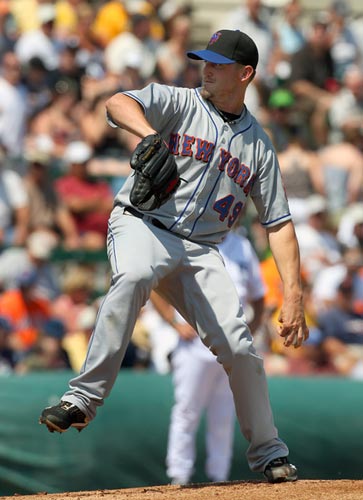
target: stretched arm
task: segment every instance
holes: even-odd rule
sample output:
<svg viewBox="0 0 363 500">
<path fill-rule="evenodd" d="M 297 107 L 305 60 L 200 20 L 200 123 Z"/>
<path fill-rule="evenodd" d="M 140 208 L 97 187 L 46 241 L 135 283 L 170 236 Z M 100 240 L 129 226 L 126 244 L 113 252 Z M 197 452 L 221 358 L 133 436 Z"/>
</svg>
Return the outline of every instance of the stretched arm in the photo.
<svg viewBox="0 0 363 500">
<path fill-rule="evenodd" d="M 283 303 L 279 317 L 280 326 L 279 331 L 279 335 L 284 338 L 284 345 L 298 347 L 308 338 L 309 332 L 306 325 L 303 304 L 303 293 L 300 276 L 300 258 L 298 245 L 293 224 L 290 220 L 289 222 L 267 229 L 267 235 L 270 247 L 283 284 Z"/>
<path fill-rule="evenodd" d="M 330 107 L 333 99 L 333 95 L 329 92 L 315 85 L 307 80 L 301 79 L 297 80 L 291 84 L 291 88 L 294 93 L 299 96 L 307 98 L 313 101 L 321 106 L 326 110 Z"/>
<path fill-rule="evenodd" d="M 149 123 L 146 119 L 142 108 L 137 101 L 121 93 L 117 93 L 106 101 L 106 108 L 108 116 L 112 119 L 113 122 L 121 128 L 130 132 L 141 138 L 145 137 L 148 135 L 156 133 L 156 131 Z"/>
<path fill-rule="evenodd" d="M 59 205 L 56 211 L 56 221 L 63 236 L 64 244 L 67 249 L 76 249 L 80 247 L 80 237 L 78 233 L 76 225 L 72 216 L 66 207 L 62 205 Z"/>
</svg>

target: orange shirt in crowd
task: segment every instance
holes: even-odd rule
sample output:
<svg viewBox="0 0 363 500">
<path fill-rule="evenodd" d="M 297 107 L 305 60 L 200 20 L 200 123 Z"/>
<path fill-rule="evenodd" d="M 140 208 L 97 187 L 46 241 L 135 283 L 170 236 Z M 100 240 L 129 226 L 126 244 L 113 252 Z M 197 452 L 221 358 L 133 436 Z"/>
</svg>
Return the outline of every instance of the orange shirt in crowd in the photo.
<svg viewBox="0 0 363 500">
<path fill-rule="evenodd" d="M 10 322 L 13 328 L 13 338 L 16 348 L 20 350 L 26 350 L 32 347 L 37 340 L 42 323 L 51 316 L 50 311 L 50 302 L 43 298 L 33 296 L 25 299 L 23 294 L 19 288 L 3 292 L 0 296 L 0 314 L 6 317 Z"/>
</svg>

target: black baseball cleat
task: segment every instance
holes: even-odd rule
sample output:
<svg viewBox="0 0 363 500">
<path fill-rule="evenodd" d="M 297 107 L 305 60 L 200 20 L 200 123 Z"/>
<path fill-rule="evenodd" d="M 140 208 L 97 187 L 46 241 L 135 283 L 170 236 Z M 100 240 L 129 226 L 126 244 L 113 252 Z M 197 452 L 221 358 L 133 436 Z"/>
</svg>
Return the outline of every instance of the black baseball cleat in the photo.
<svg viewBox="0 0 363 500">
<path fill-rule="evenodd" d="M 62 401 L 57 405 L 52 407 L 48 407 L 44 409 L 39 419 L 39 424 L 45 424 L 50 432 L 65 432 L 68 428 L 72 427 L 76 428 L 79 432 L 88 425 L 89 422 L 85 415 L 78 407 L 71 403 Z"/>
<path fill-rule="evenodd" d="M 269 483 L 274 483 L 289 482 L 296 481 L 298 478 L 297 469 L 294 465 L 290 464 L 287 457 L 278 457 L 280 458 L 273 459 L 266 467 L 263 474 L 267 479 Z"/>
</svg>

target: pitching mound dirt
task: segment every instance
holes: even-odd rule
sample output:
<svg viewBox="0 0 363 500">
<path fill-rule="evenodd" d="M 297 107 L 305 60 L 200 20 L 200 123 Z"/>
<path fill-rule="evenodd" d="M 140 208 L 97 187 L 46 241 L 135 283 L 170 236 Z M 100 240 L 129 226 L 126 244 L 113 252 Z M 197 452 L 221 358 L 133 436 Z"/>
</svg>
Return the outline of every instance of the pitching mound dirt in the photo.
<svg viewBox="0 0 363 500">
<path fill-rule="evenodd" d="M 49 494 L 42 492 L 35 495 L 15 495 L 17 500 L 109 500 L 226 500 L 279 500 L 283 499 L 292 500 L 363 500 L 363 481 L 353 480 L 301 480 L 294 483 L 272 485 L 260 482 L 235 482 L 208 484 L 196 484 L 188 486 L 158 486 L 116 490 L 103 490 Z M 4 500 L 15 497 L 1 497 Z"/>
</svg>

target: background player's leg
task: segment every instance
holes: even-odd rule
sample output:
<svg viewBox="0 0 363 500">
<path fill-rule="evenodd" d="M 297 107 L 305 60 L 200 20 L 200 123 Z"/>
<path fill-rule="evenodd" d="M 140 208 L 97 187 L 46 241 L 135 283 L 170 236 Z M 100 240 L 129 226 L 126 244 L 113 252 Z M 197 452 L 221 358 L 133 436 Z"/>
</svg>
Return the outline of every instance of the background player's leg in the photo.
<svg viewBox="0 0 363 500">
<path fill-rule="evenodd" d="M 208 372 L 209 363 L 193 354 L 193 341 L 189 342 L 182 342 L 177 348 L 172 356 L 173 381 L 174 385 L 174 403 L 171 414 L 166 462 L 167 468 L 167 474 L 170 478 L 179 479 L 181 483 L 188 483 L 193 474 L 196 455 L 196 435 L 199 425 L 201 416 L 209 396 L 213 389 L 211 385 L 213 383 Z"/>
<path fill-rule="evenodd" d="M 228 479 L 233 451 L 233 442 L 236 417 L 232 393 L 229 385 L 228 378 L 222 366 L 214 360 L 211 360 L 213 372 L 212 378 L 213 382 L 213 390 L 209 397 L 206 412 L 207 419 L 206 438 L 206 448 L 207 454 L 206 469 L 206 473 L 209 478 L 214 481 L 225 481 Z"/>
</svg>

